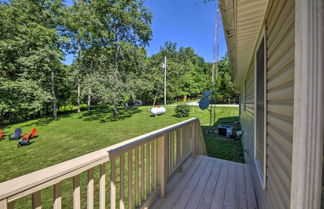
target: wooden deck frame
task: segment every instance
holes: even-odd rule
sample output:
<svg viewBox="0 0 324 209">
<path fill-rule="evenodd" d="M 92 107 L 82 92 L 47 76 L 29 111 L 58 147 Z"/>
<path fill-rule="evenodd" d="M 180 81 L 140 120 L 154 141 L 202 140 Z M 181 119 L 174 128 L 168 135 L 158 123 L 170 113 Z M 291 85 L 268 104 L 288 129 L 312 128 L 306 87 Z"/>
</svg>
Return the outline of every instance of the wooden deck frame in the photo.
<svg viewBox="0 0 324 209">
<path fill-rule="evenodd" d="M 324 50 L 324 28 L 324 5 L 323 0 L 303 1 L 305 0 L 296 0 L 295 14 L 296 18 L 295 47 L 295 78 L 294 111 L 294 133 L 293 137 L 294 141 L 293 145 L 291 202 L 290 209 L 317 209 L 321 208 L 321 196 L 322 176 L 323 152 L 324 106 L 324 68 L 323 64 Z"/>
</svg>

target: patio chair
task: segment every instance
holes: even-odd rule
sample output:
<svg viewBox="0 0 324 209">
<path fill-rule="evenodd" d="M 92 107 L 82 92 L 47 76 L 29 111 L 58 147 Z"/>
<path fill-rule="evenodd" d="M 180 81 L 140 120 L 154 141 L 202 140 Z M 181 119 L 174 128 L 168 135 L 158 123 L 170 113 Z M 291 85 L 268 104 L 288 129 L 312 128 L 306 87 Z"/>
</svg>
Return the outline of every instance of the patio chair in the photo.
<svg viewBox="0 0 324 209">
<path fill-rule="evenodd" d="M 20 128 L 16 128 L 14 132 L 14 136 L 12 138 L 11 136 L 12 134 L 9 135 L 9 140 L 17 140 L 21 138 L 22 129 Z"/>
<path fill-rule="evenodd" d="M 21 146 L 26 146 L 31 144 L 30 141 L 30 140 L 32 137 L 32 133 L 30 133 L 27 138 L 23 139 L 20 141 L 18 143 L 17 147 L 19 148 Z"/>
<path fill-rule="evenodd" d="M 31 139 L 35 137 L 36 135 L 37 129 L 35 128 L 34 127 L 30 133 L 25 133 L 22 135 L 22 139 L 26 139 L 25 140 L 31 135 Z"/>
</svg>

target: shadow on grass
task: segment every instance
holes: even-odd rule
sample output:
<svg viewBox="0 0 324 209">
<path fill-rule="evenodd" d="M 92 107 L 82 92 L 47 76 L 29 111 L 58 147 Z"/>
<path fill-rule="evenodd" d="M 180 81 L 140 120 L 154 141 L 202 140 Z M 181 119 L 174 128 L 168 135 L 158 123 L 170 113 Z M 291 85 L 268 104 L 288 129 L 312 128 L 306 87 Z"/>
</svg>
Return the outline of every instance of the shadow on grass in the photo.
<svg viewBox="0 0 324 209">
<path fill-rule="evenodd" d="M 102 123 L 111 122 L 122 120 L 128 118 L 129 118 L 134 114 L 142 112 L 142 110 L 140 110 L 136 107 L 118 107 L 117 110 L 118 110 L 118 114 L 114 114 L 112 109 L 110 108 L 100 108 L 90 111 L 92 112 L 87 112 L 79 116 L 78 118 L 87 121 L 91 121 L 98 120 Z"/>
<path fill-rule="evenodd" d="M 45 126 L 49 124 L 54 121 L 56 121 L 51 117 L 45 117 L 47 118 L 43 118 L 39 119 L 36 121 L 32 123 L 29 123 L 23 126 L 23 127 L 36 126 Z M 59 117 L 57 120 L 58 120 L 61 118 Z"/>
</svg>

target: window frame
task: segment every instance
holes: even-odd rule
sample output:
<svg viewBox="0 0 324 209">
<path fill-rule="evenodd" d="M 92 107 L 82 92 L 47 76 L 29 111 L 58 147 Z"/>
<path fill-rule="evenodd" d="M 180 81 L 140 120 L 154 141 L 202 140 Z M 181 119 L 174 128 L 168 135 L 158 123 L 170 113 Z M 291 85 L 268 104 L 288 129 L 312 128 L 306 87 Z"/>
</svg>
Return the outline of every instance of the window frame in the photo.
<svg viewBox="0 0 324 209">
<path fill-rule="evenodd" d="M 254 163 L 263 189 L 266 189 L 267 164 L 267 110 L 267 55 L 266 50 L 267 52 L 266 46 L 267 46 L 266 42 L 266 38 L 265 27 L 263 26 L 262 30 L 259 37 L 254 54 L 254 109 Z M 264 48 L 264 102 L 264 116 L 263 121 L 264 119 L 263 129 L 264 133 L 263 134 L 263 167 L 262 169 L 257 159 L 257 132 L 256 128 L 257 126 L 257 114 L 258 116 L 257 109 L 257 53 L 259 49 L 262 42 L 263 40 Z"/>
</svg>

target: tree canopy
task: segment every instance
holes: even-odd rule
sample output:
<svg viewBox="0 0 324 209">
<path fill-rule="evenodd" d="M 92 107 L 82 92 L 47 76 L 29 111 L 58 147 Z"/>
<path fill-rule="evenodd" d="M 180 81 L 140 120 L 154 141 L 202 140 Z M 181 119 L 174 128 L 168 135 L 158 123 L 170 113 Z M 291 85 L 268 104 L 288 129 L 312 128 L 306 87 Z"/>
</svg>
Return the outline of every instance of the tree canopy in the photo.
<svg viewBox="0 0 324 209">
<path fill-rule="evenodd" d="M 166 42 L 156 54 L 148 57 L 145 48 L 152 38 L 151 24 L 153 15 L 148 8 L 144 6 L 143 0 L 117 0 L 113 1 L 99 0 L 75 0 L 72 6 L 66 6 L 63 0 L 13 0 L 0 2 L 0 119 L 2 123 L 33 118 L 51 114 L 56 118 L 59 111 L 72 110 L 81 111 L 83 105 L 91 112 L 91 106 L 99 105 L 110 106 L 118 115 L 117 106 L 126 105 L 129 101 L 142 100 L 145 105 L 162 102 L 163 98 L 163 74 L 162 63 L 167 56 L 167 101 L 173 101 L 186 96 L 193 98 L 198 97 L 205 90 L 210 89 L 211 64 L 206 62 L 190 47 L 178 47 L 176 43 Z M 224 57 L 218 64 L 219 68 L 219 75 L 216 84 L 216 102 L 226 103 L 238 98 L 234 90 L 228 57 Z M 71 67 L 62 63 L 66 54 L 73 54 L 75 58 Z"/>
</svg>

